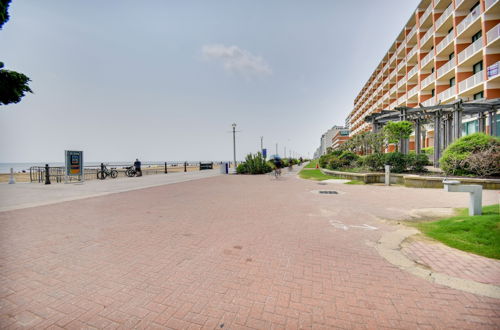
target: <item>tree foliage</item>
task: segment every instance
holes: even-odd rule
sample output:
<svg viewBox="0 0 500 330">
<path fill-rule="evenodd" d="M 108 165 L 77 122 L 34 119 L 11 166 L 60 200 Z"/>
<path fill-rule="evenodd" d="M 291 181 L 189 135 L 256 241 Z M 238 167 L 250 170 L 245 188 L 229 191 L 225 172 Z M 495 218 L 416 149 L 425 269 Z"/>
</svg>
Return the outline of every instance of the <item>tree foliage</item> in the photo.
<svg viewBox="0 0 500 330">
<path fill-rule="evenodd" d="M 5 105 L 13 103 L 18 103 L 21 99 L 28 92 L 32 93 L 32 91 L 28 85 L 30 78 L 22 73 L 4 69 L 4 64 L 0 61 L 0 105 Z M 11 0 L 0 0 L 0 30 L 3 26 L 9 19 L 8 8 Z"/>
<path fill-rule="evenodd" d="M 402 139 L 408 139 L 413 131 L 413 126 L 411 122 L 407 121 L 400 121 L 398 122 L 391 122 L 387 123 L 384 127 L 384 131 L 386 135 L 387 139 L 389 143 L 394 143 L 396 146 L 396 150 L 399 150 L 399 144 Z"/>
</svg>

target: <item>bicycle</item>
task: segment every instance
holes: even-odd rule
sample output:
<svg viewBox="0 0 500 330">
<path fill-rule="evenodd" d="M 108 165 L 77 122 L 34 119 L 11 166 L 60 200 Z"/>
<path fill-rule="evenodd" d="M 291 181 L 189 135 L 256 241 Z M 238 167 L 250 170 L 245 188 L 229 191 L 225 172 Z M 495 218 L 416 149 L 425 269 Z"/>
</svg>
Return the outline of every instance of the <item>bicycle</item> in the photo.
<svg viewBox="0 0 500 330">
<path fill-rule="evenodd" d="M 281 175 L 281 169 L 279 168 L 275 168 L 272 173 L 272 175 L 276 178 L 274 179 L 278 179 Z"/>
<path fill-rule="evenodd" d="M 105 166 L 103 166 L 102 169 L 97 171 L 97 179 L 103 180 L 106 179 L 107 176 L 109 176 L 112 178 L 117 178 L 118 174 L 118 172 L 115 168 L 109 169 Z"/>
<path fill-rule="evenodd" d="M 137 172 L 138 171 L 136 171 L 134 166 L 131 166 L 126 168 L 126 173 L 125 171 L 126 176 L 131 177 L 132 177 L 136 176 Z"/>
</svg>

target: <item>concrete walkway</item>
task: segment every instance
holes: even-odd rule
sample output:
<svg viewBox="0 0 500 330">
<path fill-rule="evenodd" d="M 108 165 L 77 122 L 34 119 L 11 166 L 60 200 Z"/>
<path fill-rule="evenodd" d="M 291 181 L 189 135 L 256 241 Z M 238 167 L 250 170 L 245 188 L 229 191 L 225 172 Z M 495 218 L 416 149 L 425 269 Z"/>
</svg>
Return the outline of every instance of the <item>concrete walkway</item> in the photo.
<svg viewBox="0 0 500 330">
<path fill-rule="evenodd" d="M 500 323 L 500 300 L 457 290 L 432 283 L 396 267 L 380 256 L 375 247 L 382 236 L 394 230 L 394 221 L 411 217 L 416 208 L 466 207 L 468 195 L 447 193 L 442 190 L 397 187 L 324 184 L 298 179 L 292 173 L 277 180 L 267 176 L 219 176 L 131 191 L 0 213 L 0 328 L 69 328 L 266 329 L 395 328 L 399 329 L 446 328 L 495 329 Z M 498 191 L 485 191 L 483 201 L 487 204 L 498 202 Z M 337 194 L 320 194 L 319 190 L 333 190 Z"/>
</svg>

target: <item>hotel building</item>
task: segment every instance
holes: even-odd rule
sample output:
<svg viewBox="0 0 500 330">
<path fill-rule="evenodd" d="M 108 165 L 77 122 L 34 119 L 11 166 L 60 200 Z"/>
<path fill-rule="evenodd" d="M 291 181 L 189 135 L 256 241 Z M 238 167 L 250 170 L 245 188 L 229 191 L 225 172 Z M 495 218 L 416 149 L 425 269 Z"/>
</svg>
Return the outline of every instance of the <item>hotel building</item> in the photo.
<svg viewBox="0 0 500 330">
<path fill-rule="evenodd" d="M 348 116 L 350 134 L 354 135 L 371 130 L 371 124 L 364 121 L 364 117 L 369 114 L 393 109 L 399 106 L 415 107 L 449 103 L 459 99 L 466 101 L 500 98 L 500 76 L 499 72 L 500 50 L 500 0 L 422 0 L 392 45 L 355 99 L 353 109 Z M 470 134 L 477 130 L 477 120 L 464 120 L 462 127 L 463 134 Z M 500 116 L 496 114 L 496 135 L 500 135 L 498 122 Z"/>
</svg>

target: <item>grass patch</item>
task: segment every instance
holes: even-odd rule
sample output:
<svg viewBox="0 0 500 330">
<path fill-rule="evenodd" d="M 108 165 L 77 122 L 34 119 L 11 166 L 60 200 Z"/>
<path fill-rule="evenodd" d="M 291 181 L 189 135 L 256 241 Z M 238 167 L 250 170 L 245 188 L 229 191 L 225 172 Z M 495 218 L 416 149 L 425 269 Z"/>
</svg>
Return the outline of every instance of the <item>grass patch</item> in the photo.
<svg viewBox="0 0 500 330">
<path fill-rule="evenodd" d="M 304 168 L 316 168 L 316 164 L 317 165 L 319 160 L 318 159 L 314 159 L 310 161 Z"/>
<path fill-rule="evenodd" d="M 302 170 L 299 172 L 299 176 L 304 179 L 306 179 L 320 181 L 331 179 L 342 179 L 339 177 L 328 175 L 323 174 L 319 169 L 314 169 L 312 170 Z"/>
<path fill-rule="evenodd" d="M 356 185 L 364 185 L 365 183 L 364 181 L 358 180 L 352 180 L 350 181 L 345 183 L 345 184 Z"/>
<path fill-rule="evenodd" d="M 423 233 L 449 246 L 465 251 L 491 258 L 500 259 L 500 204 L 493 205 L 484 207 L 482 216 L 468 216 L 468 209 L 459 209 L 459 215 L 445 219 L 432 222 L 420 223 L 416 225 Z"/>
</svg>

